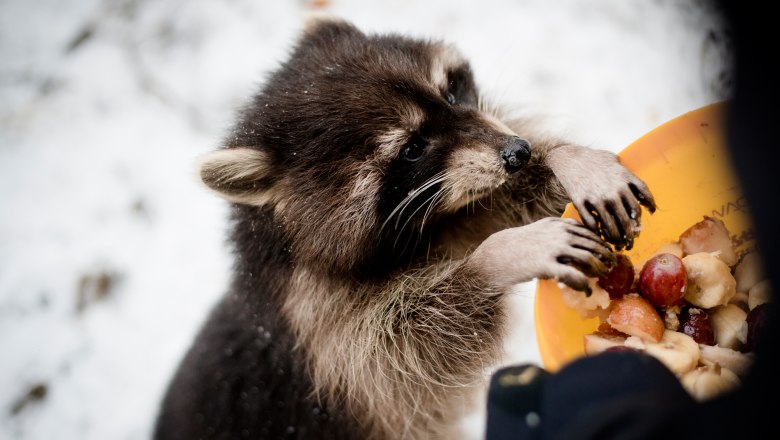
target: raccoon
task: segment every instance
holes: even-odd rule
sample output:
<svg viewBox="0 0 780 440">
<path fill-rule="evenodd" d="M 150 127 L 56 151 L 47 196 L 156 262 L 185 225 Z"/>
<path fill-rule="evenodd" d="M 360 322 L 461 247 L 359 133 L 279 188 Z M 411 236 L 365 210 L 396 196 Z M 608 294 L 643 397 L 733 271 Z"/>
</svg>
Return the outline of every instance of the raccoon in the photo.
<svg viewBox="0 0 780 440">
<path fill-rule="evenodd" d="M 230 202 L 234 271 L 230 287 L 210 315 L 168 386 L 155 426 L 155 439 L 317 438 L 342 439 L 457 438 L 456 420 L 473 405 L 491 370 L 500 361 L 506 326 L 506 294 L 514 285 L 537 278 L 550 279 L 587 291 L 587 277 L 604 274 L 615 261 L 614 248 L 630 247 L 640 227 L 642 206 L 653 212 L 654 200 L 645 183 L 622 166 L 614 153 L 583 147 L 540 133 L 533 121 L 508 118 L 481 99 L 469 64 L 453 45 L 392 34 L 368 35 L 351 24 L 332 17 L 309 22 L 290 55 L 242 111 L 222 146 L 204 157 L 199 169 L 203 183 Z M 570 200 L 581 213 L 582 223 L 558 217 Z"/>
</svg>

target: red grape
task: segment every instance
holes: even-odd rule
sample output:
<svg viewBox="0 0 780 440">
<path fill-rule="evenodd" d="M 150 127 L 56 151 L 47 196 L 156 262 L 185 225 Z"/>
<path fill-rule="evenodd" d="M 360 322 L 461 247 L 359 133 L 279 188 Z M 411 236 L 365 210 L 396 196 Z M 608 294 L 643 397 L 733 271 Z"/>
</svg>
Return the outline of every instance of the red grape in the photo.
<svg viewBox="0 0 780 440">
<path fill-rule="evenodd" d="M 681 303 L 687 281 L 687 274 L 684 266 L 680 258 L 672 254 L 667 253 L 663 253 L 654 256 L 645 263 L 641 270 L 639 278 L 639 288 L 642 295 L 652 303 L 658 307 L 665 308 Z"/>
<path fill-rule="evenodd" d="M 616 253 L 617 261 L 616 265 L 612 267 L 608 273 L 598 279 L 598 285 L 608 292 L 611 299 L 621 298 L 626 294 L 630 292 L 635 277 L 634 267 L 628 256 L 622 253 Z"/>
<path fill-rule="evenodd" d="M 696 308 L 690 308 L 680 314 L 680 326 L 679 331 L 693 338 L 698 344 L 715 345 L 715 338 L 713 328 L 711 324 L 709 313 L 702 309 Z"/>
</svg>

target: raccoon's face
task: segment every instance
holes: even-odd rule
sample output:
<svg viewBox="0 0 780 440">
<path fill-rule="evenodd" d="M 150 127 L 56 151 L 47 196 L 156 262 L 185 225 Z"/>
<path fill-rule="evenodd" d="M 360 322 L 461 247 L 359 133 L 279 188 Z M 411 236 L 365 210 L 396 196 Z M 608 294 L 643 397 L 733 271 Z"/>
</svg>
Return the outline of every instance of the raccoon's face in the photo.
<svg viewBox="0 0 780 440">
<path fill-rule="evenodd" d="M 295 255 L 305 260 L 330 261 L 329 269 L 350 270 L 367 259 L 367 254 L 408 252 L 397 248 L 398 242 L 409 243 L 424 230 L 425 224 L 460 209 L 490 193 L 523 167 L 530 157 L 530 145 L 481 107 L 470 66 L 453 47 L 437 42 L 415 40 L 393 35 L 369 37 L 345 22 L 327 20 L 311 23 L 289 60 L 274 74 L 244 113 L 224 148 L 208 155 L 201 166 L 202 181 L 233 202 L 261 206 L 271 204 L 292 241 Z"/>
</svg>

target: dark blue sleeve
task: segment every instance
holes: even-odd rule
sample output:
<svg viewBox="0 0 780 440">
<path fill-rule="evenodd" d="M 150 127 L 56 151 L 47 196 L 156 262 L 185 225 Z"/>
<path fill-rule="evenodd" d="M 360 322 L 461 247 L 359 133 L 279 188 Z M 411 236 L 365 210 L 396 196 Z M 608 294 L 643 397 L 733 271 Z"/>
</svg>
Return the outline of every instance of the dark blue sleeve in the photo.
<svg viewBox="0 0 780 440">
<path fill-rule="evenodd" d="M 655 422 L 664 418 L 667 413 L 684 411 L 695 404 L 674 375 L 662 364 L 651 356 L 635 352 L 610 352 L 598 356 L 586 357 L 571 363 L 555 374 L 551 374 L 532 365 L 508 367 L 497 371 L 492 377 L 488 399 L 487 439 L 567 439 L 654 438 Z"/>
</svg>

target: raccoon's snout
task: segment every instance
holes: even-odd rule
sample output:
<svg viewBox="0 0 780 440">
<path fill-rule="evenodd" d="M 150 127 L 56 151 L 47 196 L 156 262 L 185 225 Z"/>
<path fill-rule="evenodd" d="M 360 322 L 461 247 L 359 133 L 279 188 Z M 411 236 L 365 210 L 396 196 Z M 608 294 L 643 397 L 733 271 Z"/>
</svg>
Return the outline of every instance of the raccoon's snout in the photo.
<svg viewBox="0 0 780 440">
<path fill-rule="evenodd" d="M 523 166 L 527 164 L 530 158 L 531 152 L 531 146 L 527 140 L 514 136 L 507 141 L 506 146 L 501 151 L 501 158 L 505 169 L 508 174 L 512 174 L 520 170 Z"/>
</svg>

